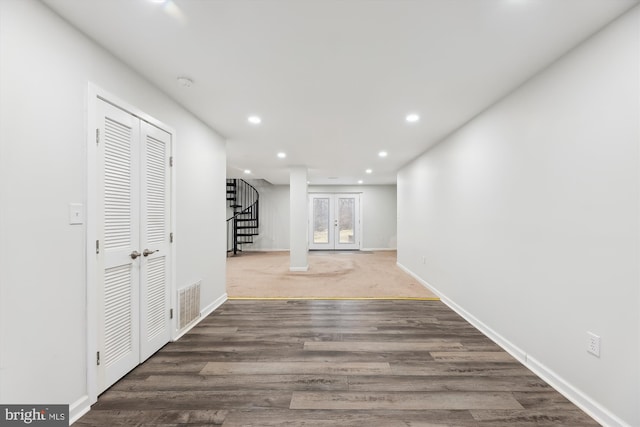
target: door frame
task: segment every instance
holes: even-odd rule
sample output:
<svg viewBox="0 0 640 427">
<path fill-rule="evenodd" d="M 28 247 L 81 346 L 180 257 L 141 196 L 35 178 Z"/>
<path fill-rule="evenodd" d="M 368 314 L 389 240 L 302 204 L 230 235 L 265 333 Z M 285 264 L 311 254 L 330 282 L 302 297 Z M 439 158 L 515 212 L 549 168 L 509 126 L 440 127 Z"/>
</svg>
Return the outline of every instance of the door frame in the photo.
<svg viewBox="0 0 640 427">
<path fill-rule="evenodd" d="M 97 358 L 98 304 L 96 274 L 97 269 L 96 254 L 97 226 L 96 222 L 98 201 L 97 196 L 97 167 L 96 162 L 97 156 L 96 137 L 98 104 L 99 100 L 109 103 L 122 110 L 167 132 L 171 135 L 171 142 L 170 155 L 174 157 L 176 141 L 176 131 L 171 127 L 147 114 L 141 110 L 89 81 L 88 86 L 88 100 L 86 114 L 86 198 L 85 232 L 86 236 L 85 266 L 86 298 L 86 315 L 87 363 L 86 367 L 87 393 L 90 406 L 97 401 L 98 394 L 96 356 Z M 176 244 L 171 244 L 168 264 L 170 269 L 169 280 L 169 307 L 176 308 L 176 275 L 175 266 Z M 176 176 L 175 167 L 169 168 L 170 178 L 170 230 L 176 230 Z M 170 321 L 170 342 L 177 338 L 176 315 Z"/>
<path fill-rule="evenodd" d="M 312 218 L 313 213 L 312 198 L 314 196 L 326 195 L 334 198 L 341 195 L 349 195 L 358 196 L 358 211 L 357 215 L 360 237 L 359 237 L 356 249 L 335 249 L 335 241 L 334 244 L 334 248 L 326 250 L 354 250 L 358 251 L 363 249 L 363 235 L 364 231 L 363 212 L 363 192 L 337 192 L 315 191 L 313 192 L 308 192 L 308 233 L 307 231 L 308 246 L 309 250 L 323 250 L 321 249 L 312 249 L 311 246 L 313 243 L 311 237 L 310 238 L 313 229 Z"/>
</svg>

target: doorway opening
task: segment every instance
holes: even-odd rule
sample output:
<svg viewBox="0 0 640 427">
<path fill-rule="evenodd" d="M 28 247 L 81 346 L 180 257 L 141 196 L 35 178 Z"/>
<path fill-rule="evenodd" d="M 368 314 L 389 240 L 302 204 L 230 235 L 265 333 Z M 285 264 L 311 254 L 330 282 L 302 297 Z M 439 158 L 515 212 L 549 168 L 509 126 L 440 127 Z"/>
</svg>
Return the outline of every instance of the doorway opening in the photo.
<svg viewBox="0 0 640 427">
<path fill-rule="evenodd" d="M 309 197 L 309 234 L 309 250 L 360 250 L 362 243 L 360 201 L 360 194 L 346 193 L 311 193 Z"/>
</svg>

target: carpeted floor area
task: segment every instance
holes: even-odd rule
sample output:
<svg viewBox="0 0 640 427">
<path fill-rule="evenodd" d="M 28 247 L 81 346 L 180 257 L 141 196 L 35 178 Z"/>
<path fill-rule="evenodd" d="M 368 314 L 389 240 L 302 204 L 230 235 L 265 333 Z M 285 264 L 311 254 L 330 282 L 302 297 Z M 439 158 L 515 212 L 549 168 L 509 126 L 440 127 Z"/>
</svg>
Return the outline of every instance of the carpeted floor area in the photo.
<svg viewBox="0 0 640 427">
<path fill-rule="evenodd" d="M 305 272 L 289 272 L 289 252 L 245 252 L 241 255 L 227 259 L 227 293 L 230 298 L 407 298 L 437 299 L 437 297 L 396 265 L 396 251 L 356 252 L 309 252 L 309 270 Z"/>
</svg>

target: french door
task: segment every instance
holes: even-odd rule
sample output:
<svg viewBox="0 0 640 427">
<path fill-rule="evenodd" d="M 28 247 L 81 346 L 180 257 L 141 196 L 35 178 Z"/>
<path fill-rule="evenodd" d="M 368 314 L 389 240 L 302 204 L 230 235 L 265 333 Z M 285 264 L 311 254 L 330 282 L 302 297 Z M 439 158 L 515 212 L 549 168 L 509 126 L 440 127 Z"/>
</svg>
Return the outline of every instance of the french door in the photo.
<svg viewBox="0 0 640 427">
<path fill-rule="evenodd" d="M 170 171 L 171 135 L 131 114 L 99 99 L 98 108 L 96 145 L 97 191 L 96 246 L 98 319 L 97 326 L 97 392 L 102 392 L 168 342 L 170 338 L 169 226 L 170 222 Z"/>
<path fill-rule="evenodd" d="M 310 224 L 309 249 L 316 250 L 356 250 L 361 248 L 360 199 L 359 194 L 310 194 L 309 199 Z"/>
</svg>

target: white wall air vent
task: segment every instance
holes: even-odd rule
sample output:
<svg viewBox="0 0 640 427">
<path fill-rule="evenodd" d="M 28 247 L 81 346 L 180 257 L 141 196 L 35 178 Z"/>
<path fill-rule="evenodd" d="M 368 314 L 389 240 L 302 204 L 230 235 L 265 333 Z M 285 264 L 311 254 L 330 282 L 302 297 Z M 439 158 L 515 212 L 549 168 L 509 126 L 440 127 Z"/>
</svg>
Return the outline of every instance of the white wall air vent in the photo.
<svg viewBox="0 0 640 427">
<path fill-rule="evenodd" d="M 200 317 L 200 294 L 201 282 L 199 281 L 189 286 L 178 291 L 179 313 L 179 330 L 183 329 Z"/>
</svg>

